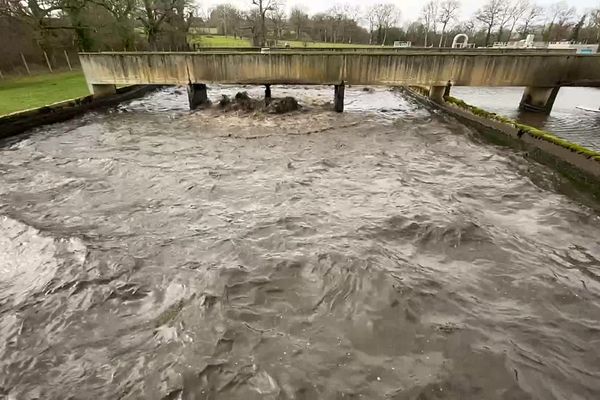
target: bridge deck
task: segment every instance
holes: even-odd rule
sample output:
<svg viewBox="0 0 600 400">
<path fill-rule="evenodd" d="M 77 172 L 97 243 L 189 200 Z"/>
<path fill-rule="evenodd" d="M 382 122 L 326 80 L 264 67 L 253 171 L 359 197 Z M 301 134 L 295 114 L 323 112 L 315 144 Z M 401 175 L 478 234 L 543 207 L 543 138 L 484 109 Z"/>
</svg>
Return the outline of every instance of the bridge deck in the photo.
<svg viewBox="0 0 600 400">
<path fill-rule="evenodd" d="M 566 86 L 600 86 L 600 55 L 580 55 L 548 53 L 540 54 L 532 51 L 501 53 L 496 52 L 466 51 L 447 53 L 424 51 L 363 52 L 328 52 L 276 51 L 264 54 L 253 52 L 142 52 L 80 53 L 80 60 L 89 85 L 114 84 L 182 84 L 215 82 L 237 84 L 336 84 L 344 81 L 350 84 L 371 85 L 419 85 L 440 86 L 451 80 L 455 86 L 522 86 L 543 87 Z"/>
</svg>

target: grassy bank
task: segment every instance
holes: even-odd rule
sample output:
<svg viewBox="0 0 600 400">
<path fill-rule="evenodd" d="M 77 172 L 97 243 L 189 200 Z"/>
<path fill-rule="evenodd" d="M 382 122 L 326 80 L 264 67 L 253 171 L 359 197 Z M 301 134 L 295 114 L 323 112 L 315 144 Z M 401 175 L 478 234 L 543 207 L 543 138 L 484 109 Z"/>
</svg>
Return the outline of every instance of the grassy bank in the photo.
<svg viewBox="0 0 600 400">
<path fill-rule="evenodd" d="M 0 115 L 8 114 L 14 112 L 42 106 L 61 101 L 82 96 L 89 94 L 83 74 L 79 71 L 73 72 L 46 74 L 0 81 Z"/>
<path fill-rule="evenodd" d="M 251 41 L 247 39 L 240 38 L 236 38 L 229 36 L 198 35 L 190 38 L 190 42 L 205 47 L 251 47 Z"/>
<path fill-rule="evenodd" d="M 248 39 L 238 38 L 234 38 L 230 36 L 206 35 L 198 35 L 190 38 L 190 42 L 205 47 L 252 47 L 252 42 Z M 292 40 L 278 40 L 278 46 L 283 47 L 286 43 L 295 48 L 333 48 L 356 47 L 374 47 L 369 45 L 359 44 L 337 43 L 311 42 L 307 42 Z"/>
<path fill-rule="evenodd" d="M 291 40 L 290 41 L 280 40 L 279 43 L 280 46 L 284 46 L 286 42 L 292 47 L 296 47 L 301 48 L 305 47 L 312 48 L 353 48 L 362 47 L 366 48 L 373 47 L 382 47 L 380 46 L 360 44 L 338 43 L 313 42 L 307 42 Z"/>
</svg>

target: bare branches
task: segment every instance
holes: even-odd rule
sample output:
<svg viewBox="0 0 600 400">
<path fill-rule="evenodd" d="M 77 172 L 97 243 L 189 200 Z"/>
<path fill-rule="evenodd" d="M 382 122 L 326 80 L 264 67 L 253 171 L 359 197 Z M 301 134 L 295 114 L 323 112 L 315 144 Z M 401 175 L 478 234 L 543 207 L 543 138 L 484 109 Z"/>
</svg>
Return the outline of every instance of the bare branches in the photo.
<svg viewBox="0 0 600 400">
<path fill-rule="evenodd" d="M 489 45 L 492 29 L 498 25 L 499 21 L 502 17 L 503 13 L 505 13 L 505 8 L 506 6 L 504 0 L 488 0 L 488 2 L 482 6 L 477 13 L 475 18 L 483 24 L 486 30 L 485 46 L 487 47 Z"/>
<path fill-rule="evenodd" d="M 310 18 L 307 13 L 298 7 L 294 7 L 290 12 L 289 21 L 291 26 L 294 30 L 296 34 L 296 39 L 299 40 L 301 36 L 303 29 L 309 24 Z"/>
<path fill-rule="evenodd" d="M 440 3 L 438 17 L 437 15 L 438 20 L 442 25 L 442 29 L 439 43 L 438 47 L 442 47 L 444 43 L 445 37 L 445 33 L 447 26 L 449 22 L 455 19 L 460 8 L 460 4 L 458 0 L 445 0 Z"/>
<path fill-rule="evenodd" d="M 371 7 L 368 13 L 369 20 L 372 21 L 377 28 L 377 43 L 384 45 L 387 39 L 387 34 L 389 30 L 398 20 L 400 16 L 400 11 L 391 3 L 380 3 Z"/>
<path fill-rule="evenodd" d="M 437 22 L 439 6 L 439 0 L 431 0 L 427 3 L 426 3 L 422 10 L 422 17 L 425 29 L 424 47 L 428 47 L 428 42 L 429 32 L 432 31 L 435 35 L 437 28 Z"/>
</svg>

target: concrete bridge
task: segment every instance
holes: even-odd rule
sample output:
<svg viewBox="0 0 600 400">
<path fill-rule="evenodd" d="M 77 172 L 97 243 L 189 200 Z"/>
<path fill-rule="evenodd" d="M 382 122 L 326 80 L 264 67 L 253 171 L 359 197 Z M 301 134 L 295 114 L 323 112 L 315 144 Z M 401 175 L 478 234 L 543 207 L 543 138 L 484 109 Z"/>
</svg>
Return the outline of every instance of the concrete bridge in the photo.
<svg viewBox="0 0 600 400">
<path fill-rule="evenodd" d="M 210 52 L 189 53 L 140 52 L 80 53 L 80 61 L 91 92 L 97 96 L 113 93 L 116 85 L 146 84 L 159 85 L 188 85 L 191 109 L 207 101 L 206 83 L 245 84 L 266 85 L 266 95 L 270 95 L 270 84 L 335 85 L 334 104 L 336 111 L 343 111 L 344 85 L 430 86 L 430 98 L 441 102 L 449 82 L 455 86 L 526 86 L 520 106 L 527 110 L 550 113 L 560 86 L 600 86 L 600 55 L 575 55 L 568 53 L 507 52 L 482 51 L 436 52 L 425 51 L 363 52 L 332 52 L 276 51 L 264 53 L 250 52 Z"/>
</svg>

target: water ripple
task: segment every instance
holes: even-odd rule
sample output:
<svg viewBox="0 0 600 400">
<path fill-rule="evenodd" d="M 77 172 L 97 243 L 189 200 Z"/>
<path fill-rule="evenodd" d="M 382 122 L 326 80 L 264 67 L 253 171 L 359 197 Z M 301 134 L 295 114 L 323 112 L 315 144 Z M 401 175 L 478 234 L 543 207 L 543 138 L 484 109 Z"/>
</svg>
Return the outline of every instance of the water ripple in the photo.
<svg viewBox="0 0 600 400">
<path fill-rule="evenodd" d="M 469 129 L 448 118 L 432 113 L 389 89 L 348 88 L 347 114 L 330 113 L 321 104 L 331 100 L 332 88 L 273 87 L 273 94 L 299 96 L 303 110 L 287 116 L 225 114 L 217 109 L 187 112 L 185 91 L 168 88 L 106 112 L 36 130 L 28 139 L 6 142 L 0 152 L 0 397 L 15 399 L 113 398 L 132 399 L 297 399 L 382 398 L 405 399 L 593 399 L 600 390 L 599 360 L 600 306 L 600 217 L 592 210 L 559 193 L 564 184 L 554 173 L 508 150 L 480 143 Z M 241 90 L 260 96 L 262 88 L 211 87 L 212 99 Z"/>
</svg>

